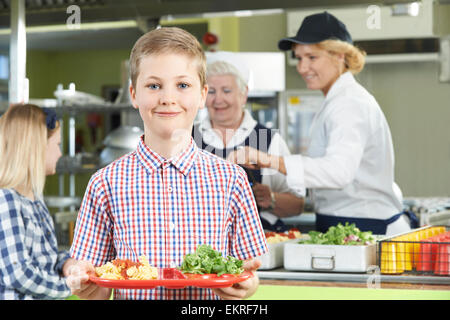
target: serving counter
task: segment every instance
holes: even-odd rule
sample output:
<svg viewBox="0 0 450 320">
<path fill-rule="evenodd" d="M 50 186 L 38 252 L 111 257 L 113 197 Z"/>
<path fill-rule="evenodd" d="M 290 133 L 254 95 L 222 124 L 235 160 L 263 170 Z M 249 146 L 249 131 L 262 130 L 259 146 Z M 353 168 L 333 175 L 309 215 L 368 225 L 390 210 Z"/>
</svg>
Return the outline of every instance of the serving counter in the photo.
<svg viewBox="0 0 450 320">
<path fill-rule="evenodd" d="M 426 300 L 450 300 L 450 277 L 406 275 L 386 275 L 363 273 L 336 273 L 314 272 L 296 272 L 288 271 L 282 268 L 257 272 L 260 279 L 260 286 L 255 294 L 251 299 L 260 300 L 329 300 L 339 299 L 346 300 L 375 300 L 379 299 L 388 300 L 413 300 L 417 299 Z"/>
<path fill-rule="evenodd" d="M 263 264 L 261 269 L 257 271 L 260 281 L 260 286 L 253 299 L 278 299 L 282 300 L 301 299 L 435 299 L 450 300 L 450 245 L 448 228 L 441 226 L 425 226 L 398 235 L 377 237 L 377 244 L 369 243 L 353 246 L 349 245 L 311 244 L 297 243 L 293 240 L 286 240 L 280 244 L 269 244 L 269 250 L 268 255 L 282 251 L 283 259 L 271 267 L 267 267 Z M 351 250 L 356 249 L 366 249 L 366 255 L 355 256 Z M 347 262 L 350 267 L 342 270 L 342 261 Z M 363 268 L 353 268 L 362 262 L 367 262 Z M 292 264 L 298 260 L 302 260 L 302 264 Z M 303 250 L 292 250 L 301 247 Z M 319 265 L 316 260 L 320 261 Z"/>
</svg>

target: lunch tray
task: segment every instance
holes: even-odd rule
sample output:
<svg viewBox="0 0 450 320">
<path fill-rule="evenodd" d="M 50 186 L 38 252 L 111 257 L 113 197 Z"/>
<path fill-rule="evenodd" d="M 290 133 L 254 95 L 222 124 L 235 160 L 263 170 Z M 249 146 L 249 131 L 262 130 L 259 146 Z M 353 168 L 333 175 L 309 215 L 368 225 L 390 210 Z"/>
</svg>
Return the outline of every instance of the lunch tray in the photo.
<svg viewBox="0 0 450 320">
<path fill-rule="evenodd" d="M 179 270 L 175 268 L 160 268 L 158 271 L 158 278 L 150 280 L 113 280 L 101 278 L 94 276 L 90 276 L 89 280 L 95 283 L 99 286 L 118 289 L 152 289 L 161 286 L 170 289 L 181 289 L 190 286 L 202 288 L 220 288 L 229 287 L 236 283 L 244 281 L 252 277 L 253 273 L 249 271 L 245 271 L 238 275 L 228 274 L 224 274 L 220 276 L 216 274 L 191 274 L 183 273 Z"/>
</svg>

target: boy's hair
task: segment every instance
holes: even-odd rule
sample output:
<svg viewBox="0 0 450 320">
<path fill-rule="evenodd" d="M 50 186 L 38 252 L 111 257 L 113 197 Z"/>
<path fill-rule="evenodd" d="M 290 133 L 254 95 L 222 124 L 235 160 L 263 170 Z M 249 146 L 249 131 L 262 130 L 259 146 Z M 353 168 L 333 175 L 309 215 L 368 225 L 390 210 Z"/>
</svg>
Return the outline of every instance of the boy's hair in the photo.
<svg viewBox="0 0 450 320">
<path fill-rule="evenodd" d="M 0 166 L 0 188 L 12 188 L 23 187 L 30 188 L 36 195 L 41 196 L 44 188 L 45 180 L 46 147 L 48 138 L 59 128 L 58 120 L 54 129 L 47 129 L 46 119 L 46 115 L 42 109 L 35 105 L 29 104 L 18 104 L 10 107 L 0 119 L 0 153 L 1 157 Z"/>
<path fill-rule="evenodd" d="M 133 88 L 136 88 L 136 83 L 140 70 L 139 70 L 141 59 L 146 56 L 154 54 L 156 55 L 160 54 L 169 53 L 184 54 L 194 59 L 198 59 L 198 73 L 202 88 L 206 83 L 206 59 L 205 54 L 198 40 L 190 33 L 178 27 L 162 27 L 148 32 L 139 38 L 132 49 L 130 56 L 130 77 Z"/>
</svg>

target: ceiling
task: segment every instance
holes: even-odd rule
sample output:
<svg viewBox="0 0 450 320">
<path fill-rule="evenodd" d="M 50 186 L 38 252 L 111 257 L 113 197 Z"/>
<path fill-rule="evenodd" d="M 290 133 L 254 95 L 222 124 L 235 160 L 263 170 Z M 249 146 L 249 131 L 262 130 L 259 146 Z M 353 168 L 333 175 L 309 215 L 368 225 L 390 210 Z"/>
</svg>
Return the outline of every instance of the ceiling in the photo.
<svg viewBox="0 0 450 320">
<path fill-rule="evenodd" d="M 65 32 L 58 31 L 54 32 L 38 33 L 27 34 L 27 49 L 37 50 L 60 51 L 90 49 L 100 48 L 105 49 L 127 49 L 131 48 L 138 38 L 142 35 L 142 31 L 137 28 L 122 28 L 118 29 L 94 30 L 69 30 Z M 0 51 L 9 51 L 10 35 L 0 35 Z"/>
<path fill-rule="evenodd" d="M 67 17 L 66 9 L 71 5 L 80 6 L 83 22 L 130 19 L 138 17 L 145 17 L 152 19 L 171 14 L 193 14 L 209 12 L 284 8 L 324 7 L 350 5 L 365 5 L 402 3 L 411 2 L 412 0 L 156 0 L 32 0 L 31 0 L 25 0 L 27 25 L 58 24 L 64 23 Z M 10 6 L 11 0 L 0 0 L 0 27 L 9 27 Z"/>
<path fill-rule="evenodd" d="M 106 49 L 123 48 L 129 48 L 142 33 L 144 29 L 150 29 L 157 25 L 161 17 L 171 15 L 178 17 L 200 17 L 204 13 L 270 9 L 299 9 L 309 7 L 319 7 L 323 8 L 352 5 L 363 5 L 404 3 L 411 2 L 411 0 L 279 0 L 143 0 L 131 0 L 127 1 L 117 0 L 25 0 L 26 22 L 27 27 L 49 25 L 64 25 L 72 12 L 67 13 L 67 8 L 72 5 L 77 5 L 80 9 L 80 24 L 92 22 L 134 20 L 140 20 L 140 28 L 134 27 L 126 27 L 118 29 L 53 31 L 42 33 L 27 33 L 27 49 L 64 50 L 90 48 L 102 48 Z M 10 8 L 11 0 L 0 0 L 0 29 L 8 29 L 10 25 Z M 0 50 L 4 51 L 9 49 L 9 34 L 0 34 Z"/>
</svg>

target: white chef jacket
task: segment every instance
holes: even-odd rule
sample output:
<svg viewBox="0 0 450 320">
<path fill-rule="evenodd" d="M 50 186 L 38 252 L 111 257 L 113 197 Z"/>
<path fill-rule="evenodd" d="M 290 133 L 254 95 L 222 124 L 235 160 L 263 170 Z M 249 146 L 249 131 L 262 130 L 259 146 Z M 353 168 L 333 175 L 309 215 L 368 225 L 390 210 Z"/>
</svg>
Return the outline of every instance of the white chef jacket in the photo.
<svg viewBox="0 0 450 320">
<path fill-rule="evenodd" d="M 258 122 L 253 118 L 248 110 L 244 110 L 244 115 L 243 120 L 239 128 L 234 133 L 234 134 L 226 146 L 224 146 L 222 138 L 217 133 L 211 126 L 211 121 L 208 114 L 206 114 L 204 119 L 199 124 L 199 130 L 205 143 L 215 148 L 222 149 L 229 149 L 242 144 L 254 129 Z M 262 169 L 261 172 L 262 179 L 261 183 L 269 186 L 273 192 L 282 193 L 291 193 L 299 197 L 304 196 L 305 190 L 290 188 L 287 183 L 286 176 L 273 169 Z M 275 132 L 271 138 L 271 142 L 268 148 L 268 154 L 280 156 L 286 156 L 291 154 L 286 143 L 278 132 Z M 277 221 L 278 217 L 270 212 L 268 211 L 261 211 L 260 215 L 273 225 Z"/>
<path fill-rule="evenodd" d="M 335 216 L 380 219 L 387 219 L 403 210 L 401 191 L 394 181 L 394 150 L 389 126 L 381 109 L 373 96 L 358 83 L 350 72 L 346 72 L 337 79 L 330 89 L 321 107 L 314 117 L 310 131 L 310 144 L 305 155 L 292 155 L 284 157 L 288 185 L 300 192 L 306 188 L 311 188 L 316 213 Z M 400 219 L 388 226 L 387 234 L 410 230 L 408 220 L 403 215 Z"/>
</svg>

